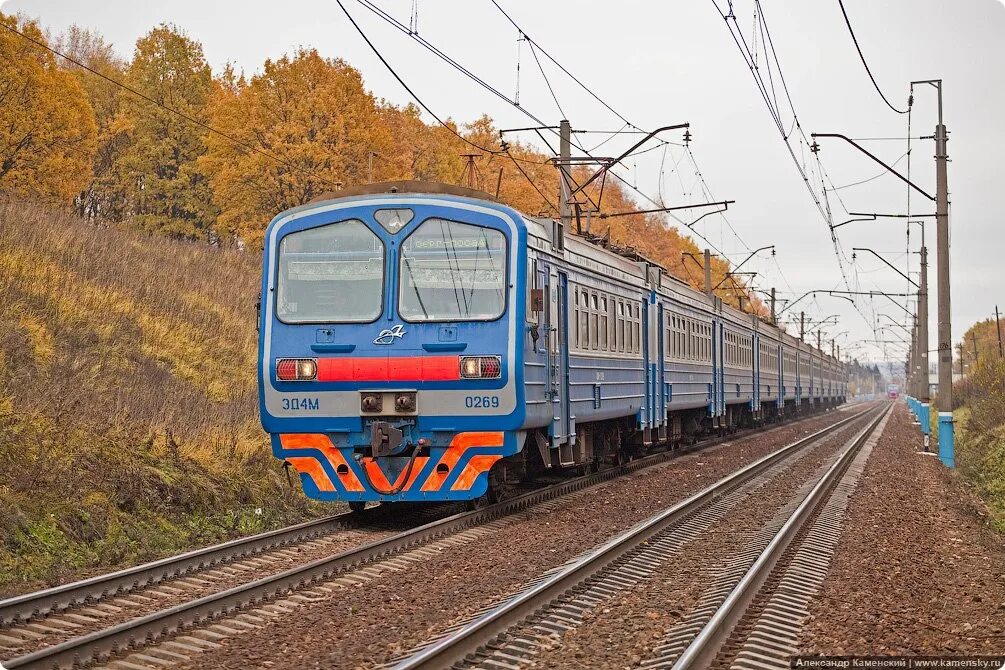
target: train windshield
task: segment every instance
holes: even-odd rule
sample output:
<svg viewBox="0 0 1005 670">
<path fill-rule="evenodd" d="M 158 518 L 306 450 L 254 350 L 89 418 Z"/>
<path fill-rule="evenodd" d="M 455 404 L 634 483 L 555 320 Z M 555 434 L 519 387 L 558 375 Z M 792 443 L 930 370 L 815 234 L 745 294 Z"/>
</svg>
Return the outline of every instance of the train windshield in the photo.
<svg viewBox="0 0 1005 670">
<path fill-rule="evenodd" d="M 276 310 L 279 319 L 288 323 L 339 322 L 371 322 L 378 318 L 382 309 L 385 247 L 380 239 L 359 220 L 348 220 L 286 235 L 280 242 Z"/>
<path fill-rule="evenodd" d="M 505 236 L 499 230 L 434 218 L 422 223 L 401 245 L 400 268 L 399 311 L 403 320 L 414 321 L 492 320 L 501 316 L 505 310 L 506 268 L 507 249 Z"/>
</svg>

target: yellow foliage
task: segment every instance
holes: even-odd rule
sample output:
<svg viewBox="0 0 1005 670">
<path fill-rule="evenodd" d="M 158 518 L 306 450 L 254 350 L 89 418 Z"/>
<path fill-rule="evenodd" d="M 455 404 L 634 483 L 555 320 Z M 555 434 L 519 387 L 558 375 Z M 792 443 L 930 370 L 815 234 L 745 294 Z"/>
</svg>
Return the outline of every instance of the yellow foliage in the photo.
<svg viewBox="0 0 1005 670">
<path fill-rule="evenodd" d="M 68 202 L 90 181 L 91 165 L 96 148 L 96 127 L 94 114 L 83 89 L 73 76 L 58 67 L 51 53 L 8 30 L 0 30 L 0 165 L 0 189 L 22 195 L 38 195 Z M 0 14 L 0 22 L 18 30 L 37 42 L 45 44 L 45 38 L 33 21 L 19 22 L 17 18 Z"/>
<path fill-rule="evenodd" d="M 220 208 L 219 226 L 258 248 L 267 222 L 282 210 L 303 204 L 334 187 L 337 182 L 349 185 L 367 182 L 371 151 L 377 153 L 375 168 L 382 170 L 380 156 L 391 151 L 393 141 L 371 94 L 364 89 L 360 73 L 343 61 L 324 59 L 313 49 L 265 62 L 263 72 L 247 81 L 227 73 L 217 87 L 208 111 L 211 125 L 246 145 L 261 147 L 262 152 L 252 152 L 223 137 L 209 135 L 206 139 L 208 150 L 199 165 L 210 177 L 215 201 Z"/>
</svg>

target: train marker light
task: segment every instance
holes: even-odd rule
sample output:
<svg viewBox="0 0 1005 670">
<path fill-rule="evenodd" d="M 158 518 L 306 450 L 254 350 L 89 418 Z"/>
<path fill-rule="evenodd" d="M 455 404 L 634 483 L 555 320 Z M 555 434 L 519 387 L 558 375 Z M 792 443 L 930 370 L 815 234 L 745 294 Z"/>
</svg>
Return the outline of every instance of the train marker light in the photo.
<svg viewBox="0 0 1005 670">
<path fill-rule="evenodd" d="M 465 356 L 460 358 L 460 376 L 464 379 L 498 379 L 501 375 L 501 357 L 497 356 Z"/>
<path fill-rule="evenodd" d="M 317 359 L 309 358 L 302 359 L 277 359 L 276 366 L 276 376 L 281 381 L 311 381 L 316 379 L 317 375 Z"/>
<path fill-rule="evenodd" d="M 414 218 L 414 213 L 411 209 L 403 208 L 401 209 L 385 209 L 377 210 L 374 214 L 375 219 L 391 234 L 396 234 Z"/>
</svg>

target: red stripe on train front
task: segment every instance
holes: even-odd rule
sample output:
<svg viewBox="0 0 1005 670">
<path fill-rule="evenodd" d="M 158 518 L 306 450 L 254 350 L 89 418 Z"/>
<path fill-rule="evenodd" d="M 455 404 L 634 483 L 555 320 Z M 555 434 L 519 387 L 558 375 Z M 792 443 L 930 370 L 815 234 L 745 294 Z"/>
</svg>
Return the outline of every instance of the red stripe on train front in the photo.
<svg viewBox="0 0 1005 670">
<path fill-rule="evenodd" d="M 431 356 L 418 355 L 409 357 L 335 358 L 318 358 L 317 382 L 375 382 L 388 381 L 393 382 L 416 381 L 452 381 L 460 379 L 459 366 L 459 356 Z"/>
</svg>

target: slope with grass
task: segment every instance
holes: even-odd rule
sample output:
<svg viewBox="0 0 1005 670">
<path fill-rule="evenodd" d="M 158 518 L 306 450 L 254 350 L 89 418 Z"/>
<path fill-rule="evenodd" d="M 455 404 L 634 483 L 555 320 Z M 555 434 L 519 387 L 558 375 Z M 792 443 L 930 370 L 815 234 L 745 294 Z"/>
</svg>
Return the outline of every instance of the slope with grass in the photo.
<svg viewBox="0 0 1005 670">
<path fill-rule="evenodd" d="M 255 361 L 255 302 L 260 273 L 258 256 L 90 225 L 59 209 L 0 197 L 0 582 L 0 590 L 10 592 L 29 584 L 56 582 L 78 574 L 160 556 L 186 548 L 299 520 L 321 510 L 291 489 L 271 455 L 256 416 Z"/>
</svg>

